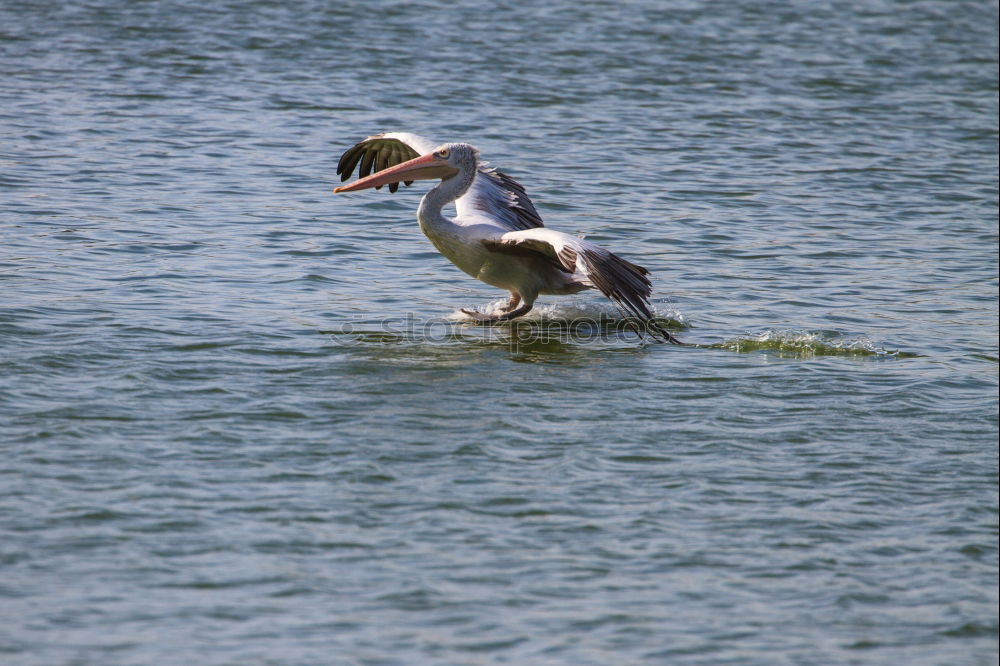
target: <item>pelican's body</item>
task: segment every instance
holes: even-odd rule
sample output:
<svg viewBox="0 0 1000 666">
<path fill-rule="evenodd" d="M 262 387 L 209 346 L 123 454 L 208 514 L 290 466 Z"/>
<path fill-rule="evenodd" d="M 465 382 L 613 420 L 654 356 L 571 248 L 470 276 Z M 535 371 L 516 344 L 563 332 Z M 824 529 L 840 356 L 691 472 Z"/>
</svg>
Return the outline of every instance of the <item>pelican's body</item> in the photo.
<svg viewBox="0 0 1000 666">
<path fill-rule="evenodd" d="M 546 228 L 523 188 L 509 177 L 480 163 L 478 150 L 466 143 L 449 143 L 437 147 L 422 137 L 405 133 L 388 133 L 370 137 L 343 153 L 337 170 L 345 181 L 360 161 L 360 179 L 334 191 L 344 192 L 388 185 L 393 193 L 401 182 L 441 178 L 441 182 L 422 197 L 417 213 L 420 228 L 438 250 L 463 272 L 488 284 L 511 292 L 510 301 L 502 314 L 487 315 L 467 310 L 462 311 L 479 321 L 503 321 L 527 314 L 540 294 L 565 295 L 596 288 L 643 322 L 647 330 L 669 342 L 680 343 L 654 321 L 647 302 L 652 289 L 645 270 L 588 241 Z M 444 207 L 454 201 L 457 215 L 453 218 L 443 215 Z"/>
</svg>

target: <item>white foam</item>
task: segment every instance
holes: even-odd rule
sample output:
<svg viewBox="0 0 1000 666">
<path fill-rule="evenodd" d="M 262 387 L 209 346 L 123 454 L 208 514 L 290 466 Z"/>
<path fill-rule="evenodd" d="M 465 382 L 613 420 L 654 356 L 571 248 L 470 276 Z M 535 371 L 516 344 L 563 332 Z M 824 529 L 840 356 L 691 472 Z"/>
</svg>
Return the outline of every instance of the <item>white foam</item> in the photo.
<svg viewBox="0 0 1000 666">
<path fill-rule="evenodd" d="M 847 354 L 874 355 L 878 356 L 898 354 L 879 346 L 865 335 L 852 338 L 839 337 L 834 333 L 796 330 L 767 329 L 761 332 L 725 341 L 719 346 L 737 351 L 743 351 L 746 343 L 758 348 L 771 349 L 778 351 L 809 355 Z"/>
</svg>

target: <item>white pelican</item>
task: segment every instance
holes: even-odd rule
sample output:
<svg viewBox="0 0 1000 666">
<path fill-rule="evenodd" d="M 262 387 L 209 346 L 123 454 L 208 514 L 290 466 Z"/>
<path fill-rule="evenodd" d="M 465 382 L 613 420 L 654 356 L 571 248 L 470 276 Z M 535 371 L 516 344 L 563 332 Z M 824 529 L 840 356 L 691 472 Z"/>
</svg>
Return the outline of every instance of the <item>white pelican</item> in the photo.
<svg viewBox="0 0 1000 666">
<path fill-rule="evenodd" d="M 539 294 L 565 295 L 596 288 L 639 322 L 655 339 L 682 344 L 655 321 L 647 300 L 652 292 L 646 269 L 623 259 L 600 246 L 568 234 L 546 228 L 523 187 L 507 175 L 480 162 L 478 150 L 466 143 L 448 143 L 438 146 L 418 135 L 393 132 L 372 136 L 356 144 L 340 157 L 337 172 L 345 182 L 360 162 L 359 180 L 337 188 L 333 192 L 348 192 L 387 185 L 395 193 L 400 182 L 410 185 L 414 180 L 441 179 L 440 183 L 422 197 L 417 213 L 420 228 L 440 252 L 465 273 L 484 282 L 510 292 L 510 300 L 499 314 L 488 315 L 470 310 L 461 311 L 480 322 L 508 321 L 529 312 Z M 453 201 L 457 213 L 453 219 L 443 216 L 442 208 Z"/>
</svg>

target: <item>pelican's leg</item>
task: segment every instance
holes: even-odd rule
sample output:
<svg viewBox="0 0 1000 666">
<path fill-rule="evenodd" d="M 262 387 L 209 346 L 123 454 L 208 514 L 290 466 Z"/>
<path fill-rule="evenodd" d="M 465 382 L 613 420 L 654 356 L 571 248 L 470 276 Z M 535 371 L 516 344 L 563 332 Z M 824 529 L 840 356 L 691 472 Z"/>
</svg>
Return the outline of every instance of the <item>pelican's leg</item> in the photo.
<svg viewBox="0 0 1000 666">
<path fill-rule="evenodd" d="M 494 322 L 507 321 L 525 315 L 532 309 L 533 305 L 529 303 L 527 303 L 512 311 L 506 312 L 502 314 L 488 315 L 474 311 L 464 309 L 460 310 L 467 315 L 480 322 Z"/>
<path fill-rule="evenodd" d="M 499 310 L 505 313 L 511 311 L 519 305 L 521 301 L 521 295 L 515 292 L 511 292 L 511 295 L 507 305 Z"/>
</svg>

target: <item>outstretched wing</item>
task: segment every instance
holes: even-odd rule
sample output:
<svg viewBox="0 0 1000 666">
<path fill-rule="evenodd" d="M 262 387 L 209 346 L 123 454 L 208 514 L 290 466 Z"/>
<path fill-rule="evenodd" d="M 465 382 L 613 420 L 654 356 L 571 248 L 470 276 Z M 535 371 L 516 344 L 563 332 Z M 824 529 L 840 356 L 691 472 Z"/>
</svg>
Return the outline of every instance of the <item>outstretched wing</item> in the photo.
<svg viewBox="0 0 1000 666">
<path fill-rule="evenodd" d="M 512 231 L 540 228 L 544 226 L 541 218 L 524 189 L 519 183 L 505 173 L 487 166 L 480 165 L 475 178 L 468 191 L 455 201 L 456 211 L 459 217 L 466 215 L 485 215 L 505 229 Z"/>
<path fill-rule="evenodd" d="M 532 229 L 505 233 L 499 239 L 482 241 L 483 245 L 491 251 L 513 254 L 535 253 L 555 263 L 560 270 L 578 276 L 579 281 L 597 289 L 622 309 L 643 322 L 649 332 L 675 344 L 682 344 L 656 322 L 648 300 L 652 292 L 652 288 L 647 269 L 632 263 L 595 244 L 564 233 L 548 229 Z"/>
<path fill-rule="evenodd" d="M 458 216 L 485 216 L 504 229 L 511 231 L 543 227 L 543 221 L 521 185 L 504 173 L 480 164 L 472 184 L 467 192 L 455 202 Z M 391 132 L 372 136 L 356 144 L 341 156 L 337 169 L 342 181 L 346 181 L 359 164 L 359 177 L 364 177 L 434 150 L 438 146 L 426 138 L 411 133 Z M 398 183 L 388 184 L 389 192 L 397 192 Z M 405 181 L 405 185 L 410 185 L 413 181 Z"/>
<path fill-rule="evenodd" d="M 338 162 L 337 174 L 341 176 L 341 181 L 346 181 L 360 162 L 359 177 L 363 177 L 417 157 L 434 149 L 436 145 L 422 136 L 406 133 L 384 133 L 369 137 L 345 151 Z M 399 183 L 392 183 L 388 185 L 390 192 L 397 192 Z M 414 181 L 406 181 L 405 185 L 409 186 Z M 382 185 L 375 188 L 380 190 Z"/>
</svg>

